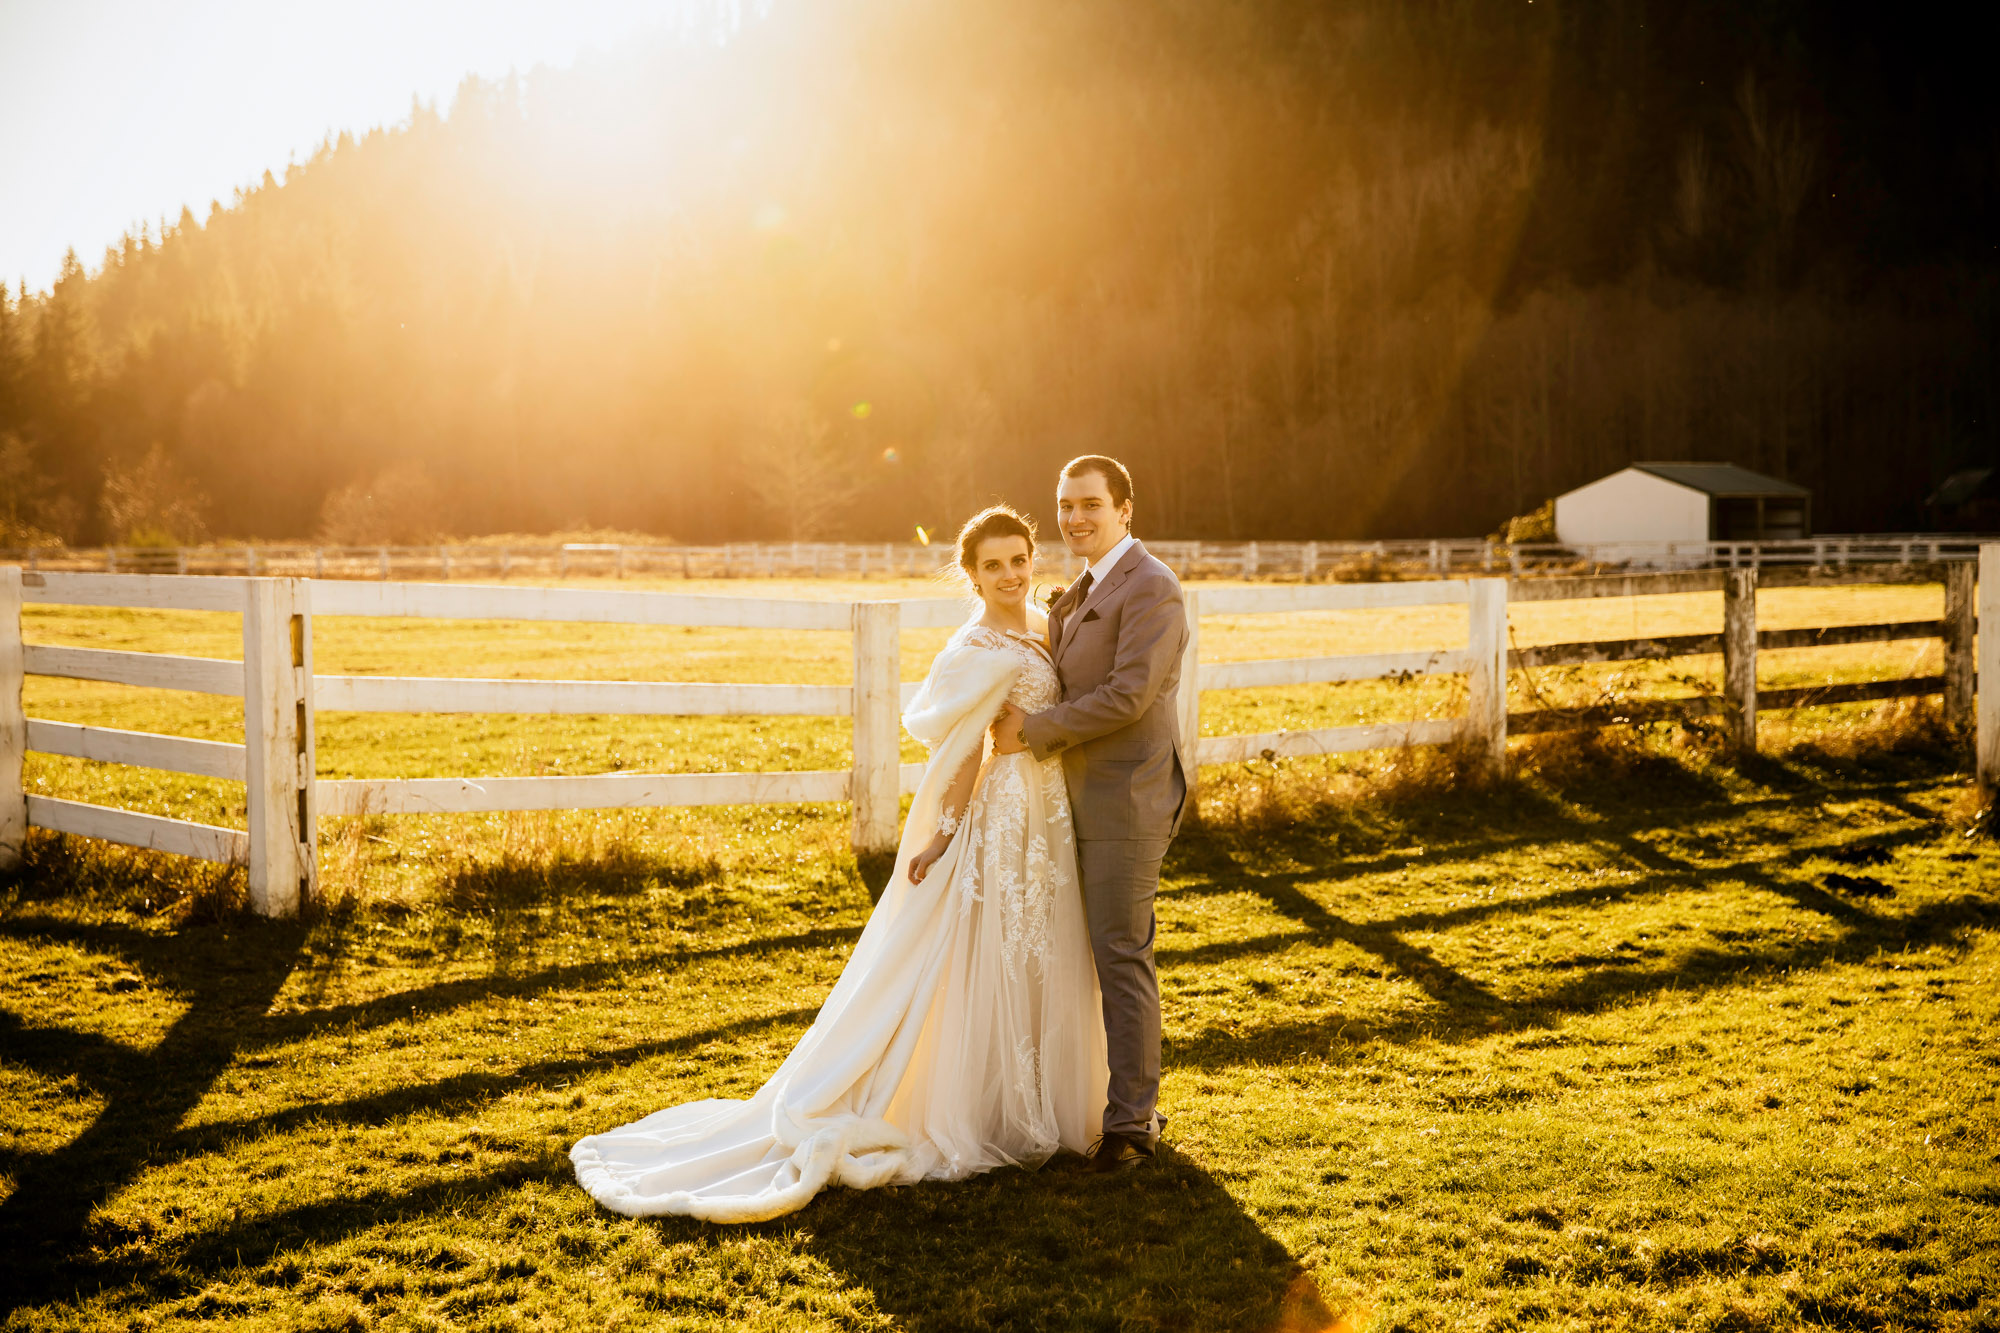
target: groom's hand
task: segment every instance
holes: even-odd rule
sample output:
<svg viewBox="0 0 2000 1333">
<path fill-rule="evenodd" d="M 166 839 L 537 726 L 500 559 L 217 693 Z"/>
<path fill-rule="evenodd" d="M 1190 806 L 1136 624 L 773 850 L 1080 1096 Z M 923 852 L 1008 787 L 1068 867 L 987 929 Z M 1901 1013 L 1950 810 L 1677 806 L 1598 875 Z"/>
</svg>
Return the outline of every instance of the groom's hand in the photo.
<svg viewBox="0 0 2000 1333">
<path fill-rule="evenodd" d="M 990 727 L 996 754 L 1022 753 L 1028 749 L 1024 733 L 1026 715 L 1011 703 L 1003 704 L 1003 713 Z"/>
</svg>

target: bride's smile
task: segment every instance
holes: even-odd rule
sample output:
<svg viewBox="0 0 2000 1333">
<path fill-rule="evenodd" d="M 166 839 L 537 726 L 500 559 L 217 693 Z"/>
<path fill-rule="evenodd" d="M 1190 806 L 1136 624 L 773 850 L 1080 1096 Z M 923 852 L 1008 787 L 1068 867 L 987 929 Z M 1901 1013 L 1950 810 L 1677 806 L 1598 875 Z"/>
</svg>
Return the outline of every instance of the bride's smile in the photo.
<svg viewBox="0 0 2000 1333">
<path fill-rule="evenodd" d="M 971 575 L 975 590 L 986 605 L 996 627 L 1021 631 L 1027 629 L 1027 611 L 1034 567 L 1033 553 L 1026 538 L 1013 534 L 989 537 L 979 542 Z"/>
</svg>

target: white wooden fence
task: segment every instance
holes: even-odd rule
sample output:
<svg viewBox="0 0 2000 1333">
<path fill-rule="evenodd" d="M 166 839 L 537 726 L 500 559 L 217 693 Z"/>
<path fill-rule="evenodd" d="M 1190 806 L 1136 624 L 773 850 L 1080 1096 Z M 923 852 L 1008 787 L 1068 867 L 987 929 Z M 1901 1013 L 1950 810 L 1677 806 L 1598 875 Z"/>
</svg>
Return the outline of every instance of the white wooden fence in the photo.
<svg viewBox="0 0 2000 1333">
<path fill-rule="evenodd" d="M 1507 581 L 1501 578 L 1354 584 L 1284 585 L 1183 591 L 1191 630 L 1181 672 L 1181 735 L 1190 791 L 1198 790 L 1198 766 L 1309 754 L 1329 754 L 1414 745 L 1468 744 L 1476 747 L 1485 765 L 1496 772 L 1504 765 L 1506 725 Z M 1380 609 L 1462 603 L 1470 610 L 1467 648 L 1201 664 L 1199 660 L 1200 626 L 1203 615 L 1279 614 L 1316 611 Z M 1201 734 L 1202 691 L 1358 681 L 1387 677 L 1461 673 L 1468 678 L 1468 711 L 1464 717 L 1204 738 Z"/>
<path fill-rule="evenodd" d="M 956 599 L 840 602 L 557 588 L 23 571 L 0 565 L 0 870 L 17 862 L 30 825 L 246 866 L 252 906 L 267 914 L 292 913 L 314 890 L 318 816 L 851 801 L 855 848 L 878 853 L 895 845 L 900 796 L 914 790 L 922 766 L 900 764 L 900 707 L 918 686 L 899 682 L 900 630 L 957 626 L 967 611 Z M 1720 712 L 1742 746 L 1753 747 L 1758 710 L 1942 693 L 1948 718 L 1975 735 L 1978 776 L 1989 790 L 2000 786 L 2000 690 L 1975 683 L 2000 681 L 2000 632 L 1974 636 L 1977 624 L 2000 625 L 2000 542 L 1982 547 L 1977 568 L 1965 563 L 1906 571 L 1904 581 L 1945 581 L 1947 615 L 1940 621 L 1759 632 L 1754 619 L 1757 586 L 1881 582 L 1882 571 L 1710 571 L 1531 580 L 1484 579 L 1186 589 L 1191 637 L 1183 660 L 1180 722 L 1191 789 L 1201 765 L 1416 745 L 1467 744 L 1493 773 L 1504 768 L 1507 734 Z M 316 780 L 314 718 L 318 711 L 852 716 L 853 758 L 850 769 L 792 772 Z M 836 686 L 316 675 L 312 663 L 313 615 L 552 621 L 850 632 L 855 683 Z M 1440 674 L 1464 674 L 1469 708 L 1464 717 L 1202 738 L 1202 692 Z M 1200 664 L 1201 618 L 1440 605 L 1468 606 L 1465 648 Z M 22 713 L 22 679 L 30 673 L 242 697 L 246 743 L 236 745 L 30 719 Z M 28 750 L 246 782 L 247 832 L 23 793 L 23 757 Z M 235 612 L 243 617 L 242 661 L 23 644 L 23 602 Z M 1722 633 L 1509 649 L 1508 602 L 1719 590 L 1725 594 Z M 1719 653 L 1724 657 L 1721 696 L 1636 702 L 1613 709 L 1506 711 L 1508 671 L 1554 665 Z M 1942 637 L 1947 652 L 1943 676 L 1758 693 L 1754 661 L 1760 649 Z"/>
<path fill-rule="evenodd" d="M 690 545 L 595 543 L 499 544 L 472 543 L 353 547 L 288 544 L 0 550 L 0 562 L 18 562 L 34 570 L 300 577 L 378 580 L 661 576 L 686 578 L 815 577 L 927 577 L 952 558 L 948 544 L 779 542 Z M 1360 541 L 1198 541 L 1147 539 L 1148 549 L 1183 578 L 1302 579 L 1427 578 L 1586 571 L 1606 568 L 1679 569 L 1793 566 L 1912 565 L 1974 559 L 1980 537 L 1937 534 L 1863 534 L 1761 542 L 1633 542 L 1567 546 L 1551 543 L 1511 544 L 1480 538 Z M 1040 567 L 1067 580 L 1081 572 L 1077 560 L 1056 542 L 1037 551 Z"/>
<path fill-rule="evenodd" d="M 0 567 L 0 869 L 18 861 L 28 825 L 211 860 L 245 864 L 252 907 L 271 916 L 295 911 L 314 885 L 316 836 L 309 613 L 296 581 L 75 574 L 26 574 L 14 567 Z M 246 785 L 247 832 L 62 799 L 24 794 L 21 757 L 29 750 L 241 781 Z M 107 681 L 228 696 L 242 699 L 245 743 L 231 744 L 25 718 L 22 706 L 23 674 Z M 234 660 L 23 644 L 20 613 L 23 601 L 229 612 L 242 616 L 243 658 Z"/>
</svg>

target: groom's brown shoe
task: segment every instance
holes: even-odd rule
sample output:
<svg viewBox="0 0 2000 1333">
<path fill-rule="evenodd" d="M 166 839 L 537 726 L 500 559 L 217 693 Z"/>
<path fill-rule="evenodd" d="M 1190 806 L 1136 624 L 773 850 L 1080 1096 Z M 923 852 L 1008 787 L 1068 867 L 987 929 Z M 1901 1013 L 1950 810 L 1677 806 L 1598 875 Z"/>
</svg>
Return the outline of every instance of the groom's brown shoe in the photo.
<svg viewBox="0 0 2000 1333">
<path fill-rule="evenodd" d="M 1089 1155 L 1089 1171 L 1100 1174 L 1120 1173 L 1149 1166 L 1154 1161 L 1154 1148 L 1148 1137 L 1112 1132 L 1104 1134 L 1093 1147 Z"/>
</svg>

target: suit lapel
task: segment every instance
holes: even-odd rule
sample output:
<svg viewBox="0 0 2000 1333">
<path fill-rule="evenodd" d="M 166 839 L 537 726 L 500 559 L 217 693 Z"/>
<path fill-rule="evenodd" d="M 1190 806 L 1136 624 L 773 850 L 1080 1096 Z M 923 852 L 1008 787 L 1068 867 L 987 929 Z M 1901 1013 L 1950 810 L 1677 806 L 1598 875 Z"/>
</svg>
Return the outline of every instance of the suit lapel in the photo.
<svg viewBox="0 0 2000 1333">
<path fill-rule="evenodd" d="M 1124 555 L 1100 583 L 1095 583 L 1090 590 L 1088 604 L 1093 607 L 1102 607 L 1119 586 L 1134 572 L 1146 554 L 1142 544 L 1135 540 Z M 1062 634 L 1053 651 L 1058 664 L 1071 636 L 1067 632 L 1072 614 L 1080 617 L 1083 608 L 1079 606 L 1063 607 Z M 1062 608 L 1064 599 L 1059 599 L 1057 606 Z"/>
<path fill-rule="evenodd" d="M 1092 588 L 1092 594 L 1098 598 L 1100 603 L 1111 595 L 1136 569 L 1146 553 L 1142 545 L 1135 539 L 1132 545 L 1105 578 L 1100 586 Z"/>
<path fill-rule="evenodd" d="M 1065 626 L 1069 615 L 1074 609 L 1075 580 L 1062 593 L 1051 605 L 1049 611 L 1050 650 L 1052 659 L 1058 656 Z"/>
</svg>

